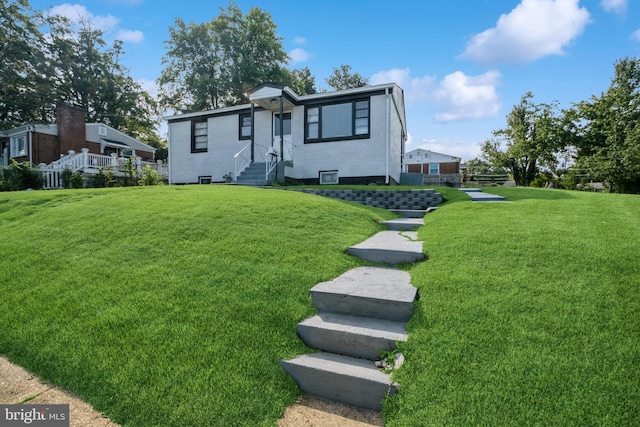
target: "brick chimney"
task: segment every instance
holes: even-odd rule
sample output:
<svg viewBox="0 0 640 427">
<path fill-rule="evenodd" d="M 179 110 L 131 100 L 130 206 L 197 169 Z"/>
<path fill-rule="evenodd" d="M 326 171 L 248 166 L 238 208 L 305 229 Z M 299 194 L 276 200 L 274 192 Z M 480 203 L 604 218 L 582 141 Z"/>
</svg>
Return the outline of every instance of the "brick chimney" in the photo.
<svg viewBox="0 0 640 427">
<path fill-rule="evenodd" d="M 66 155 L 69 150 L 73 150 L 78 153 L 82 148 L 86 147 L 86 112 L 82 109 L 63 102 L 57 104 L 56 109 L 56 113 L 60 154 Z"/>
</svg>

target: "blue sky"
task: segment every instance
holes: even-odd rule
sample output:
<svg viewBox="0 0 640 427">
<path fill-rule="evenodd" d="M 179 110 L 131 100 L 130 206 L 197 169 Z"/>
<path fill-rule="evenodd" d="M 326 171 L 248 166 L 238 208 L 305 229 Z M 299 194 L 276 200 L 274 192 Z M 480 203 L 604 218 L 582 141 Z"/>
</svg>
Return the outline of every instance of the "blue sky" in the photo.
<svg viewBox="0 0 640 427">
<path fill-rule="evenodd" d="M 612 79 L 614 62 L 622 57 L 640 57 L 640 2 L 628 0 L 458 0 L 438 1 L 326 0 L 314 2 L 295 0 L 236 0 L 244 14 L 253 6 L 269 11 L 290 57 L 289 68 L 309 67 L 319 88 L 328 88 L 325 81 L 335 67 L 347 64 L 374 83 L 396 82 L 404 89 L 409 137 L 407 150 L 422 148 L 470 159 L 478 156 L 480 144 L 491 137 L 491 131 L 505 127 L 505 116 L 527 91 L 533 92 L 535 103 L 558 101 L 565 107 L 606 91 Z M 178 16 L 186 22 L 205 22 L 218 15 L 220 7 L 228 7 L 228 1 L 169 0 L 31 0 L 32 8 L 43 10 L 52 7 L 54 11 L 76 20 L 81 17 L 104 31 L 108 41 L 118 38 L 124 41 L 126 56 L 123 61 L 131 70 L 131 75 L 153 93 L 155 80 L 160 73 L 169 28 Z"/>
</svg>

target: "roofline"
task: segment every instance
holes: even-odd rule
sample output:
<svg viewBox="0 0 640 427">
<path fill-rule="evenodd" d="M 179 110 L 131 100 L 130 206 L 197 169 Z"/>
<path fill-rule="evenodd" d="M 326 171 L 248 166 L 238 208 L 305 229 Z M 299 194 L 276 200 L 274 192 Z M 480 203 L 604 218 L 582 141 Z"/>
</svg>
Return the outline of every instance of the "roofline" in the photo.
<svg viewBox="0 0 640 427">
<path fill-rule="evenodd" d="M 247 94 L 255 92 L 265 87 L 270 87 L 280 89 L 297 103 L 303 103 L 316 100 L 320 100 L 324 98 L 335 98 L 372 92 L 381 91 L 387 89 L 396 89 L 403 90 L 395 83 L 389 83 L 374 85 L 363 86 L 357 88 L 318 93 L 307 95 L 298 95 L 290 87 L 269 83 L 265 83 L 249 90 Z M 251 103 L 247 103 L 241 105 L 181 114 L 163 116 L 162 119 L 169 122 L 176 121 L 182 121 L 189 118 L 205 116 L 214 116 L 250 108 Z"/>
</svg>

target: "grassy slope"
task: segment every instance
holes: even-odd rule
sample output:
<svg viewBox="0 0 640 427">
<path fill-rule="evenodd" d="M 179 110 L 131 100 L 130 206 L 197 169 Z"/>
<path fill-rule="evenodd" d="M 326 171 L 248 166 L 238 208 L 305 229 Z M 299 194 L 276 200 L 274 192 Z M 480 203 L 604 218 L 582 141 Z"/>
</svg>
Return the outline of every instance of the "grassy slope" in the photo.
<svg viewBox="0 0 640 427">
<path fill-rule="evenodd" d="M 132 425 L 273 425 L 285 407 L 295 399 L 298 389 L 279 367 L 278 360 L 306 351 L 295 335 L 295 323 L 313 312 L 307 289 L 359 264 L 343 250 L 380 230 L 373 220 L 388 216 L 387 212 L 296 193 L 221 186 L 176 187 L 0 194 L 0 329 L 0 352 L 53 382 L 77 392 L 117 421 Z M 401 347 L 408 359 L 396 375 L 401 392 L 387 401 L 383 415 L 390 426 L 443 425 L 634 425 L 640 417 L 640 291 L 640 268 L 637 261 L 640 233 L 640 197 L 502 188 L 489 190 L 504 195 L 514 203 L 472 205 L 461 191 L 442 189 L 449 202 L 428 217 L 420 233 L 430 260 L 408 268 L 422 296 L 410 325 L 410 341 Z"/>
<path fill-rule="evenodd" d="M 219 186 L 5 193 L 0 204 L 0 235 L 4 236 L 0 254 L 0 353 L 55 383 L 74 391 L 118 422 L 133 426 L 272 425 L 298 394 L 295 384 L 278 365 L 279 360 L 306 351 L 296 335 L 296 323 L 313 312 L 308 290 L 319 281 L 328 280 L 357 265 L 357 260 L 343 253 L 349 245 L 360 242 L 381 228 L 374 220 L 390 217 L 386 212 L 291 192 Z"/>
<path fill-rule="evenodd" d="M 389 399 L 384 416 L 389 426 L 447 425 L 636 425 L 640 415 L 640 285 L 640 198 L 636 196 L 578 193 L 549 190 L 500 188 L 486 190 L 506 196 L 512 203 L 450 203 L 426 218 L 426 226 L 419 231 L 430 260 L 411 268 L 412 281 L 420 290 L 421 299 L 410 325 L 410 341 L 402 346 L 408 360 L 395 377 L 402 385 L 400 395 Z"/>
</svg>

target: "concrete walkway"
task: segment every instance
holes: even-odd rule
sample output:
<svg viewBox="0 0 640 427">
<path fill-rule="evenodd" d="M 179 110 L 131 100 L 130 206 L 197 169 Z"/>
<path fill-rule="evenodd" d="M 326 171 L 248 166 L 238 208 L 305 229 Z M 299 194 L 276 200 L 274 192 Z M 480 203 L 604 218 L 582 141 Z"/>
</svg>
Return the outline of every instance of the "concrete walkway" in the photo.
<svg viewBox="0 0 640 427">
<path fill-rule="evenodd" d="M 473 202 L 502 202 L 506 199 L 502 196 L 481 192 L 483 191 L 479 188 L 461 188 L 460 190 L 470 196 Z"/>
</svg>

